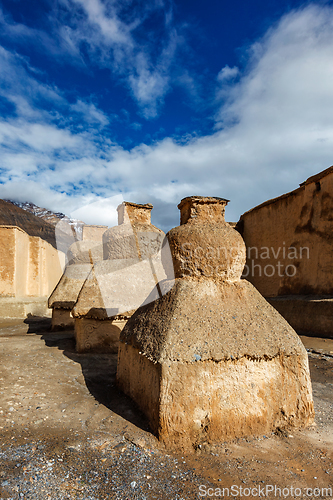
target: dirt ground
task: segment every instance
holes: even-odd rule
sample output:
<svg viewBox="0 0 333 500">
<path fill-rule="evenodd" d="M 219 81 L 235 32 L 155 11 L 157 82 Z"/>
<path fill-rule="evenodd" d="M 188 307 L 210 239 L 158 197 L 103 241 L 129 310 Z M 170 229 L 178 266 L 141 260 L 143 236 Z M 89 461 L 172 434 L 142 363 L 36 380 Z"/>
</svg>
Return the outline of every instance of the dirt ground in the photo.
<svg viewBox="0 0 333 500">
<path fill-rule="evenodd" d="M 115 382 L 117 355 L 76 354 L 73 332 L 50 333 L 50 319 L 30 318 L 25 322 L 12 320 L 0 323 L 0 499 L 73 499 L 96 500 L 109 499 L 172 500 L 210 498 L 292 498 L 303 497 L 328 499 L 333 497 L 333 340 L 301 337 L 309 353 L 316 414 L 316 425 L 304 430 L 297 430 L 213 446 L 204 446 L 192 454 L 167 453 L 151 433 L 144 417 L 130 400 L 116 389 Z"/>
</svg>

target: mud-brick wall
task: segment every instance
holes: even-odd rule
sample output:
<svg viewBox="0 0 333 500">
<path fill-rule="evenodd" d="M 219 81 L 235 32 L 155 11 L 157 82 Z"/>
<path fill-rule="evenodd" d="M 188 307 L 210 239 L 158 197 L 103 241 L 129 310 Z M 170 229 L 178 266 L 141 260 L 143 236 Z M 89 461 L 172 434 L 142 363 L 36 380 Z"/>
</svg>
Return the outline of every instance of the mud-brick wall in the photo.
<svg viewBox="0 0 333 500">
<path fill-rule="evenodd" d="M 265 202 L 242 215 L 237 226 L 245 241 L 247 248 L 247 262 L 243 275 L 247 279 L 266 297 L 272 297 L 281 295 L 298 294 L 333 295 L 333 166 L 308 179 L 297 189 L 278 198 Z"/>
<path fill-rule="evenodd" d="M 16 245 L 15 232 L 12 226 L 7 227 L 3 225 L 0 229 L 0 296 L 15 296 L 16 288 L 15 278 L 16 256 Z"/>
<path fill-rule="evenodd" d="M 65 259 L 63 254 L 55 249 L 47 242 L 38 237 L 34 237 L 30 236 L 17 226 L 0 226 L 0 296 L 5 297 L 45 297 L 50 294 L 62 275 L 62 271 Z"/>
</svg>

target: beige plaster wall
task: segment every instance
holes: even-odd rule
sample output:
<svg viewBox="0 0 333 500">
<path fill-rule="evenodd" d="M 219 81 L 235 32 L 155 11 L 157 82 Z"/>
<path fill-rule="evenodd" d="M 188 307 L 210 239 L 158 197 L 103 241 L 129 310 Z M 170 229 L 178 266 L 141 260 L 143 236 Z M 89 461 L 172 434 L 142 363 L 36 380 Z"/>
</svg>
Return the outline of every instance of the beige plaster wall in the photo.
<svg viewBox="0 0 333 500">
<path fill-rule="evenodd" d="M 31 237 L 21 229 L 15 226 L 0 226 L 0 296 L 5 297 L 44 297 L 50 294 L 62 275 L 62 271 L 65 261 L 65 255 L 53 248 L 50 244 L 38 237 Z"/>
<path fill-rule="evenodd" d="M 15 271 L 16 257 L 15 228 L 12 226 L 0 226 L 0 296 L 15 296 Z"/>
<path fill-rule="evenodd" d="M 267 298 L 269 302 L 287 321 L 299 334 L 328 338 L 333 338 L 333 298 L 326 298 L 310 295 L 290 295 L 288 296 L 282 296 Z"/>
<path fill-rule="evenodd" d="M 57 251 L 54 247 L 43 240 L 41 240 L 43 248 L 41 255 L 46 256 L 42 259 L 43 265 L 43 269 L 42 273 L 43 278 L 41 292 L 43 296 L 48 296 L 50 295 L 60 279 L 63 273 L 63 270 L 65 266 L 65 255 L 62 251 Z"/>
<path fill-rule="evenodd" d="M 247 248 L 247 263 L 242 276 L 249 280 L 265 297 L 294 294 L 302 294 L 333 295 L 333 254 L 332 250 L 333 236 L 333 166 L 324 171 L 308 179 L 297 189 L 280 197 L 266 202 L 242 215 L 237 226 L 245 241 Z"/>
<path fill-rule="evenodd" d="M 26 256 L 25 254 L 25 258 L 28 263 L 28 270 L 26 284 L 25 294 L 29 296 L 41 296 L 41 283 L 43 279 L 43 276 L 41 276 L 41 242 L 40 238 L 34 237 L 30 237 L 28 244 L 28 251 Z"/>
</svg>

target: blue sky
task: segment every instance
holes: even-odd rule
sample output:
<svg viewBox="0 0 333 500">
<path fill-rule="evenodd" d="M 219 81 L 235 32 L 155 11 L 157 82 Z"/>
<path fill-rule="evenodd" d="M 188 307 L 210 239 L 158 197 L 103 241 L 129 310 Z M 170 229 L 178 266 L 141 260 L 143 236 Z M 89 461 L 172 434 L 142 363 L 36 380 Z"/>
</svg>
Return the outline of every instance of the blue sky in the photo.
<svg viewBox="0 0 333 500">
<path fill-rule="evenodd" d="M 30 202 L 67 213 L 91 203 L 86 223 L 108 223 L 105 210 L 96 208 L 100 199 L 121 195 L 125 200 L 154 203 L 153 221 L 165 230 L 179 223 L 176 205 L 185 195 L 212 195 L 228 198 L 227 219 L 236 221 L 243 212 L 264 201 L 293 189 L 302 181 L 332 164 L 333 128 L 333 2 L 266 1 L 260 0 L 251 2 L 212 0 L 150 0 L 143 1 L 75 0 L 0 0 L 0 197 Z"/>
</svg>

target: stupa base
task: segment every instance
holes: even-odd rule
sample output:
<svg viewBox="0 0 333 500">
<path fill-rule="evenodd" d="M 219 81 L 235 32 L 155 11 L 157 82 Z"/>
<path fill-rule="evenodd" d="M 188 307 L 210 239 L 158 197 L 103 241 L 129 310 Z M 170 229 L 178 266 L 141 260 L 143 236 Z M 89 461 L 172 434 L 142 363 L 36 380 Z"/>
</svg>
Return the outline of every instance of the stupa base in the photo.
<svg viewBox="0 0 333 500">
<path fill-rule="evenodd" d="M 167 447 L 195 448 L 204 442 L 215 443 L 247 436 L 256 436 L 268 434 L 278 427 L 291 426 L 305 426 L 313 421 L 312 391 L 306 350 L 297 335 L 287 322 L 267 302 L 252 285 L 245 280 L 231 283 L 213 281 L 208 278 L 192 279 L 176 279 L 174 287 L 159 299 L 138 309 L 128 322 L 121 335 L 117 372 L 117 381 L 120 388 L 135 401 L 148 418 L 153 431 Z"/>
<path fill-rule="evenodd" d="M 53 308 L 52 311 L 52 331 L 66 330 L 70 329 L 74 329 L 74 320 L 69 309 L 57 308 Z"/>
<path fill-rule="evenodd" d="M 218 443 L 242 437 L 266 435 L 278 428 L 289 426 L 302 427 L 312 424 L 314 416 L 310 378 L 308 374 L 308 360 L 306 354 L 286 356 L 281 354 L 271 359 L 254 360 L 244 357 L 237 360 L 229 360 L 217 362 L 210 360 L 187 363 L 173 361 L 154 363 L 129 344 L 120 344 L 117 378 L 118 385 L 125 394 L 132 398 L 148 418 L 152 431 L 167 448 L 179 448 L 192 450 L 205 443 Z"/>
<path fill-rule="evenodd" d="M 118 353 L 119 339 L 120 333 L 127 321 L 122 319 L 114 319 L 102 320 L 90 318 L 75 318 L 75 330 L 76 348 L 77 352 L 82 353 L 87 352 L 114 353 Z"/>
</svg>

